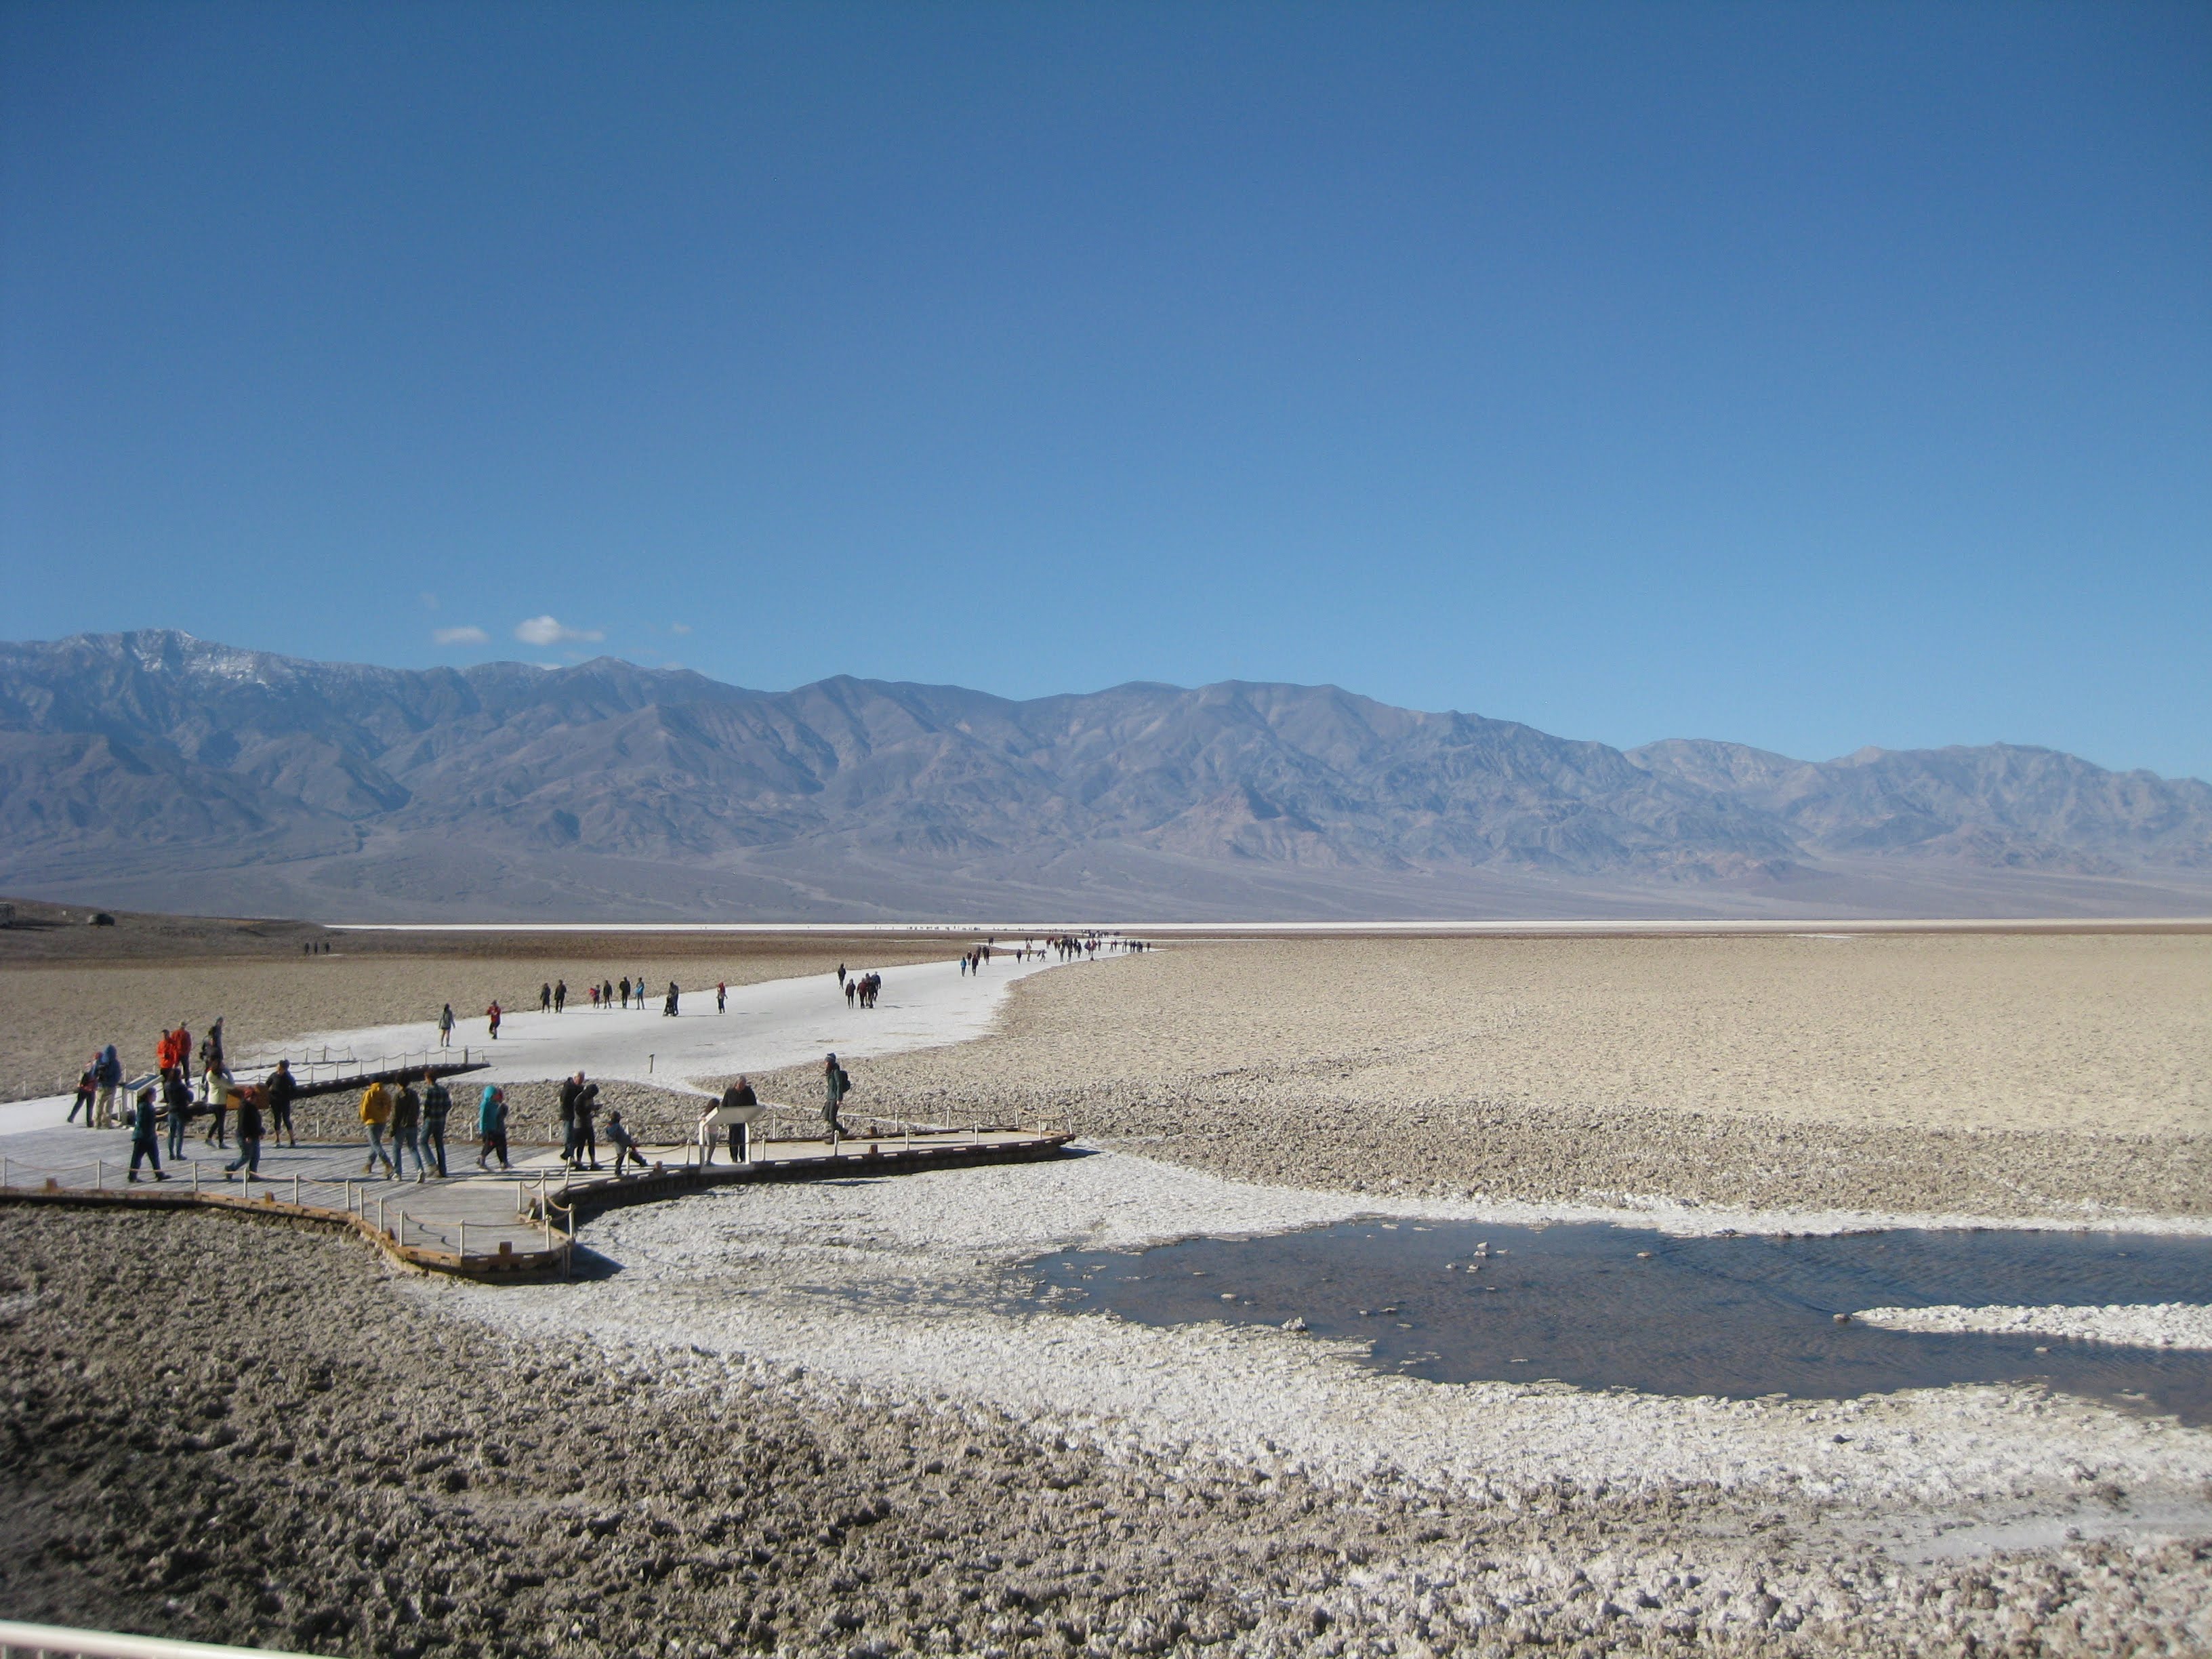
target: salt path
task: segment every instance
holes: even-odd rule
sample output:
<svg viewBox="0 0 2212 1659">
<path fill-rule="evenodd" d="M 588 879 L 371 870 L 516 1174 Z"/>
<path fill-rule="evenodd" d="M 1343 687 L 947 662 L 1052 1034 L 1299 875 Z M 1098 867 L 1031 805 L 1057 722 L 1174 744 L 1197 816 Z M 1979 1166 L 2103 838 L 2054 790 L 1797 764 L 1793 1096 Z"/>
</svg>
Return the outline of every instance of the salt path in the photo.
<svg viewBox="0 0 2212 1659">
<path fill-rule="evenodd" d="M 593 1079 L 640 1081 L 678 1091 L 700 1091 L 705 1080 L 817 1061 L 831 1050 L 849 1060 L 969 1041 L 988 1032 L 1012 982 L 1058 964 L 1050 957 L 1022 963 L 1003 951 L 978 975 L 963 975 L 957 959 L 881 969 L 884 992 L 875 1010 L 849 1008 L 832 974 L 730 987 L 726 1012 L 716 1013 L 713 983 L 684 987 L 673 1019 L 660 1012 L 661 987 L 645 1009 L 594 1009 L 572 1001 L 564 1013 L 506 1011 L 498 1040 L 489 1041 L 482 1011 L 457 1009 L 454 1058 L 465 1046 L 471 1060 L 489 1060 L 489 1069 L 469 1073 L 468 1084 L 537 1082 L 584 1071 Z M 302 1033 L 234 1048 L 234 1061 L 249 1068 L 283 1055 L 350 1054 L 362 1060 L 421 1052 L 437 1044 L 434 1006 L 421 1022 Z M 65 1122 L 70 1097 L 61 1095 L 0 1106 L 0 1135 L 57 1127 Z"/>
<path fill-rule="evenodd" d="M 459 1117 L 466 1124 L 475 1085 L 547 1080 L 582 1070 L 593 1078 L 646 1082 L 676 1091 L 702 1091 L 705 1080 L 816 1060 L 832 1049 L 848 1060 L 969 1040 L 988 1031 L 1012 981 L 1057 964 L 1048 958 L 1020 963 L 1004 954 L 978 975 L 963 974 L 957 960 L 883 969 L 884 990 L 876 1009 L 849 1008 L 833 974 L 732 987 L 726 1012 L 716 1012 L 712 986 L 686 991 L 673 1019 L 661 1013 L 658 997 L 647 1008 L 507 1013 L 495 1043 L 478 1016 L 456 1030 L 452 1055 L 491 1062 L 462 1079 Z M 517 1186 L 562 1176 L 556 1151 L 515 1143 L 514 1171 L 483 1176 L 473 1168 L 474 1142 L 463 1130 L 448 1152 L 454 1179 L 428 1184 L 370 1178 L 360 1169 L 360 1144 L 264 1145 L 260 1167 L 265 1184 L 246 1190 L 374 1215 L 416 1243 L 437 1248 L 534 1248 L 540 1230 L 519 1218 Z M 0 1177 L 20 1185 L 52 1175 L 70 1185 L 124 1182 L 131 1138 L 121 1129 L 92 1131 L 67 1124 L 69 1095 L 0 1105 Z M 241 1048 L 234 1059 L 247 1069 L 283 1055 L 351 1055 L 367 1062 L 435 1046 L 434 1024 L 425 1022 L 308 1033 Z M 218 1183 L 233 1152 L 212 1149 L 194 1133 L 184 1163 L 168 1164 L 172 1180 Z M 768 1160 L 820 1156 L 830 1149 L 818 1141 L 783 1140 L 757 1152 Z M 647 1157 L 681 1161 L 685 1150 L 647 1144 Z"/>
</svg>

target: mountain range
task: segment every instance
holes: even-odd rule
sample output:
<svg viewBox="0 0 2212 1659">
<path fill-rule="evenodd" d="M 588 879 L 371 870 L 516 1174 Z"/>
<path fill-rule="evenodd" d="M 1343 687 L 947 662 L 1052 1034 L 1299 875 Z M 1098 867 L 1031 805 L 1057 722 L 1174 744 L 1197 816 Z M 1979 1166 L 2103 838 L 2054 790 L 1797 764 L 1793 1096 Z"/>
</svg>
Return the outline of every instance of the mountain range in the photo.
<svg viewBox="0 0 2212 1659">
<path fill-rule="evenodd" d="M 1626 751 L 1475 714 L 1406 711 L 1332 688 L 1228 682 L 1190 690 L 1152 683 L 1018 702 L 963 689 L 838 678 L 775 694 L 608 658 L 557 670 L 508 663 L 421 672 L 310 661 L 152 630 L 0 646 L 0 890 L 30 896 L 199 913 L 287 914 L 329 920 L 1220 920 L 1592 915 L 2202 914 L 2212 908 L 2212 787 L 2013 744 L 1859 753 L 1815 763 L 1723 741 L 1669 740 Z"/>
</svg>

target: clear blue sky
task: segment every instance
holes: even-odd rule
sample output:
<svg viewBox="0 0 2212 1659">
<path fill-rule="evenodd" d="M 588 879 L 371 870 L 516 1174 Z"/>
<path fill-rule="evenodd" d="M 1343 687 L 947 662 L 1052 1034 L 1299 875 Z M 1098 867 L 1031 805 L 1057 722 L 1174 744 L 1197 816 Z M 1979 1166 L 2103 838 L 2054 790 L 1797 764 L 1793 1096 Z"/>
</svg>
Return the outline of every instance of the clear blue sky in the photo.
<svg viewBox="0 0 2212 1659">
<path fill-rule="evenodd" d="M 0 5 L 0 638 L 166 624 L 254 647 L 409 665 L 610 652 L 773 689 L 841 672 L 1033 695 L 1141 678 L 1324 680 L 1413 707 L 1465 708 L 1625 744 L 1667 735 L 1726 736 L 1802 755 L 2000 738 L 2067 747 L 2106 764 L 2212 776 L 2212 7 L 2111 4 L 1568 5 Z"/>
</svg>

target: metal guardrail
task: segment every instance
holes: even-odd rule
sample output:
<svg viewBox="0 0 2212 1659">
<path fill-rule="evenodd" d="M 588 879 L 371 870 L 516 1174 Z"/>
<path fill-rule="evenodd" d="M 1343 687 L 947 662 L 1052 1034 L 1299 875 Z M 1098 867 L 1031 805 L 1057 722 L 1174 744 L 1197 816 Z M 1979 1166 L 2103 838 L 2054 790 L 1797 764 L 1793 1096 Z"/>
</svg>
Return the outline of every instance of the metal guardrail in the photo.
<svg viewBox="0 0 2212 1659">
<path fill-rule="evenodd" d="M 83 1656 L 85 1659 L 301 1659 L 280 1650 L 261 1648 L 245 1648 L 0 1620 L 0 1659 L 16 1659 L 27 1656 Z"/>
</svg>

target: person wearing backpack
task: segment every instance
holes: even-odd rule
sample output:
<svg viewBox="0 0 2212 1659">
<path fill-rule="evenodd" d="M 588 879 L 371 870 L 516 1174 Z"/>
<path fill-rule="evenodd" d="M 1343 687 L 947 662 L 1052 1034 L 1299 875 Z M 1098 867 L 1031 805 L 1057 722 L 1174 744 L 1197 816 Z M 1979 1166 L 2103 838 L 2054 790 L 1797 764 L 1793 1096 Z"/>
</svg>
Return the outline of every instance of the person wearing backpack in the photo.
<svg viewBox="0 0 2212 1659">
<path fill-rule="evenodd" d="M 836 1054 L 833 1052 L 828 1054 L 823 1066 L 824 1098 L 823 1114 L 832 1152 L 836 1152 L 842 1136 L 842 1126 L 839 1115 L 841 1105 L 853 1086 L 849 1076 L 839 1063 Z"/>
</svg>

